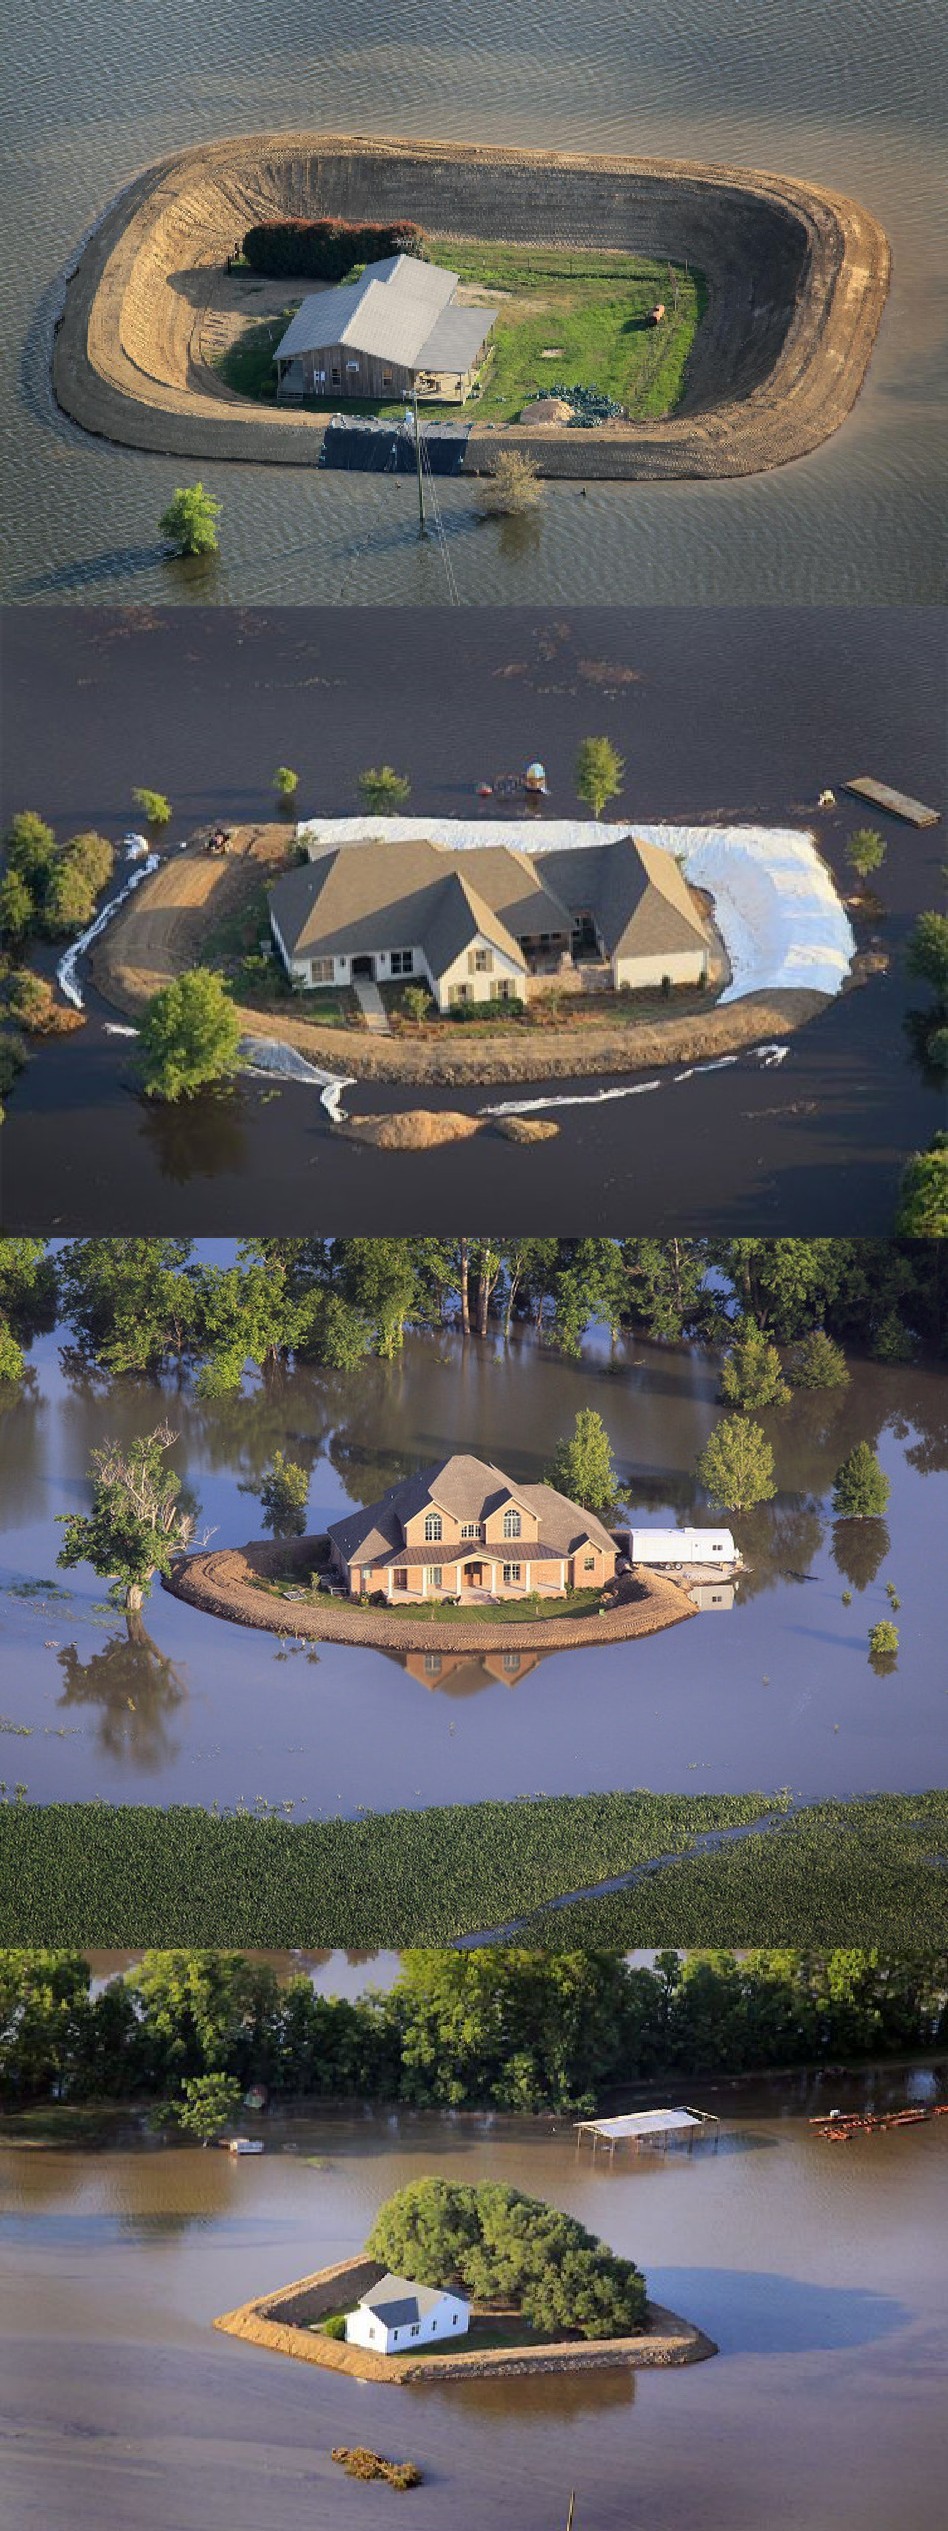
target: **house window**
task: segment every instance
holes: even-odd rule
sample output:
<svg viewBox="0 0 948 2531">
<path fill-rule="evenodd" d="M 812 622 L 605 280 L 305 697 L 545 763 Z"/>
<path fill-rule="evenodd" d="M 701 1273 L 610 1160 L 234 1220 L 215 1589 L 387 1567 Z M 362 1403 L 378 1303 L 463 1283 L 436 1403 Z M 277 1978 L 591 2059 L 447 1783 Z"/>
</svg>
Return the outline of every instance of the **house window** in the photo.
<svg viewBox="0 0 948 2531">
<path fill-rule="evenodd" d="M 396 1568 L 394 1572 L 394 1588 L 398 1591 L 408 1591 L 408 1573 L 406 1568 Z"/>
<path fill-rule="evenodd" d="M 442 1588 L 443 1568 L 439 1565 L 426 1569 L 426 1584 L 435 1589 Z"/>
<path fill-rule="evenodd" d="M 459 2315 L 455 2312 L 452 2316 L 452 2326 L 457 2327 L 458 2325 Z"/>
<path fill-rule="evenodd" d="M 391 975 L 411 975 L 413 971 L 413 951 L 409 949 L 392 951 L 390 961 Z"/>
<path fill-rule="evenodd" d="M 341 373 L 339 368 L 334 366 L 331 372 L 331 376 L 332 384 L 337 385 L 341 384 Z"/>
<path fill-rule="evenodd" d="M 503 1567 L 503 1580 L 505 1584 L 520 1584 L 522 1569 L 520 1563 L 506 1563 Z"/>
<path fill-rule="evenodd" d="M 493 952 L 485 947 L 478 947 L 468 953 L 468 974 L 491 972 L 493 964 Z"/>
<path fill-rule="evenodd" d="M 518 1673 L 521 1665 L 521 1654 L 508 1652 L 503 1654 L 503 1667 L 506 1672 L 513 1673 Z"/>
<path fill-rule="evenodd" d="M 417 2338 L 420 2334 L 420 2324 L 412 2324 L 410 2331 L 411 2338 Z"/>
<path fill-rule="evenodd" d="M 504 1513 L 503 1528 L 503 1534 L 505 1539 L 519 1538 L 522 1533 L 522 1524 L 520 1512 L 515 1509 L 509 1509 Z"/>
<path fill-rule="evenodd" d="M 594 1572 L 596 1561 L 594 1553 L 584 1557 L 583 1568 L 584 1572 Z"/>
<path fill-rule="evenodd" d="M 469 989 L 467 983 L 459 983 L 453 990 L 454 997 L 458 1003 L 464 1003 L 470 998 Z"/>
<path fill-rule="evenodd" d="M 333 983 L 334 977 L 334 959 L 330 957 L 321 957 L 311 960 L 309 970 L 309 976 L 311 984 Z"/>
<path fill-rule="evenodd" d="M 383 387 L 391 387 L 394 382 L 394 374 L 392 370 L 383 368 L 382 377 L 382 381 Z"/>
<path fill-rule="evenodd" d="M 443 1534 L 443 1524 L 441 1515 L 435 1511 L 426 1515 L 424 1533 L 426 1541 L 441 1541 Z"/>
<path fill-rule="evenodd" d="M 426 1653 L 424 1657 L 424 1669 L 427 1675 L 439 1676 L 442 1668 L 442 1656 L 437 1653 Z"/>
</svg>

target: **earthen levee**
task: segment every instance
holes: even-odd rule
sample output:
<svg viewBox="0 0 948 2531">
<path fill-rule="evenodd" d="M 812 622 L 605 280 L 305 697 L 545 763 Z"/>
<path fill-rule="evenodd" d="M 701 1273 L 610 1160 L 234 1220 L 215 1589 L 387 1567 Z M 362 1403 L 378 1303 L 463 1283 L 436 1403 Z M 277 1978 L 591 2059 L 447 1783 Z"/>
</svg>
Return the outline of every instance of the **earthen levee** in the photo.
<svg viewBox="0 0 948 2531">
<path fill-rule="evenodd" d="M 334 2265 L 218 2317 L 213 2326 L 261 2347 L 358 2378 L 396 2383 L 451 2380 L 563 2370 L 586 2370 L 619 2365 L 643 2368 L 678 2366 L 702 2360 L 719 2350 L 703 2332 L 663 2307 L 649 2303 L 646 2327 L 640 2336 L 601 2341 L 568 2340 L 531 2347 L 429 2353 L 424 2360 L 386 2356 L 319 2334 L 313 2324 L 355 2301 L 382 2277 L 380 2265 L 363 2256 Z"/>
<path fill-rule="evenodd" d="M 316 1560 L 316 1540 L 255 1542 L 240 1550 L 200 1551 L 178 1561 L 164 1586 L 175 1595 L 212 1615 L 286 1636 L 361 1644 L 383 1650 L 476 1653 L 522 1650 L 557 1650 L 649 1635 L 697 1613 L 684 1591 L 661 1574 L 637 1571 L 610 1614 L 583 1618 L 549 1616 L 491 1624 L 489 1618 L 440 1622 L 375 1606 L 363 1607 L 325 1595 L 313 1603 L 280 1600 L 259 1586 L 290 1565 L 298 1569 L 302 1580 Z"/>
<path fill-rule="evenodd" d="M 704 274 L 709 301 L 691 353 L 682 401 L 671 418 L 586 431 L 472 431 L 464 470 L 489 473 L 501 446 L 527 447 L 546 476 L 651 478 L 737 476 L 767 469 L 809 452 L 839 427 L 859 393 L 885 301 L 891 264 L 885 234 L 866 209 L 844 196 L 781 176 L 722 165 L 289 132 L 238 137 L 182 152 L 143 171 L 106 212 L 81 252 L 67 286 L 54 346 L 53 375 L 58 403 L 84 428 L 122 443 L 180 456 L 300 465 L 318 463 L 324 427 L 316 416 L 266 410 L 235 395 L 200 357 L 201 324 L 211 276 L 252 222 L 284 212 L 326 210 L 352 218 L 411 215 L 440 237 L 468 235 L 630 250 L 686 260 Z"/>
</svg>

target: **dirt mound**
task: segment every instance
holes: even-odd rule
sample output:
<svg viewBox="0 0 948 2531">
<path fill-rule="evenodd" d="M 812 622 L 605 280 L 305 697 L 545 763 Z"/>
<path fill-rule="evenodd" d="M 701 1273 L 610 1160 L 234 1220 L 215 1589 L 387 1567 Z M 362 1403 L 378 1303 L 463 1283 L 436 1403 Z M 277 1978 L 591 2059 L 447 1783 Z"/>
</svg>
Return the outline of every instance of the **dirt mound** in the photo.
<svg viewBox="0 0 948 2531">
<path fill-rule="evenodd" d="M 447 1143 L 471 1138 L 482 1130 L 481 1120 L 458 1111 L 434 1111 L 415 1109 L 400 1114 L 374 1115 L 348 1120 L 344 1130 L 348 1136 L 378 1149 L 413 1152 L 433 1149 Z"/>
<path fill-rule="evenodd" d="M 513 1116 L 496 1121 L 496 1130 L 506 1139 L 519 1145 L 531 1145 L 555 1138 L 561 1129 L 555 1121 L 537 1118 Z"/>
</svg>

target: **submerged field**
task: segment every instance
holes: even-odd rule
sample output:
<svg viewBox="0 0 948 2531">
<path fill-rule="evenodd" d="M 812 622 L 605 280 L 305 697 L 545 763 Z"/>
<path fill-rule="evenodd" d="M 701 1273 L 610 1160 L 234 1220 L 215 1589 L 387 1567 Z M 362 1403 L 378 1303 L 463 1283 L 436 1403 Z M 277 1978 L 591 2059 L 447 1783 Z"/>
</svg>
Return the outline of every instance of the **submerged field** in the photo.
<svg viewBox="0 0 948 2531">
<path fill-rule="evenodd" d="M 469 420 L 511 422 L 537 394 L 558 384 L 590 387 L 622 405 L 632 420 L 654 418 L 674 411 L 681 397 L 686 365 L 705 302 L 703 277 L 686 267 L 613 250 L 597 252 L 462 239 L 431 243 L 429 260 L 459 273 L 465 298 L 496 297 L 499 311 L 479 392 L 464 409 Z M 274 349 L 307 288 L 302 284 L 275 316 L 252 315 L 214 362 L 225 384 L 252 400 L 276 403 Z M 403 399 L 385 402 L 349 401 L 345 409 L 362 414 L 402 415 Z M 306 400 L 314 412 L 338 410 L 339 394 Z M 457 415 L 458 407 L 425 402 L 424 415 Z M 660 300 L 668 309 L 660 327 L 650 322 L 650 310 Z"/>
</svg>

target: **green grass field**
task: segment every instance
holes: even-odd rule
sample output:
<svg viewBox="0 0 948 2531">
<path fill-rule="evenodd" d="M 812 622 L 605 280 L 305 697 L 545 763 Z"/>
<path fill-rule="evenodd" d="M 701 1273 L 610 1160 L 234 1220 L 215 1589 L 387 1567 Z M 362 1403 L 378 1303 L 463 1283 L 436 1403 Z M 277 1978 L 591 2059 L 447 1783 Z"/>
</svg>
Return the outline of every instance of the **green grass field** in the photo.
<svg viewBox="0 0 948 2531">
<path fill-rule="evenodd" d="M 497 295 L 500 309 L 479 394 L 464 408 L 467 418 L 509 423 L 540 390 L 558 383 L 594 387 L 625 406 L 634 420 L 672 413 L 680 399 L 687 360 L 706 300 L 702 277 L 689 269 L 626 253 L 494 243 L 473 239 L 431 243 L 429 260 L 459 273 L 462 283 Z M 304 292 L 302 286 L 278 318 L 251 322 L 217 362 L 223 379 L 237 392 L 258 401 L 276 402 L 273 352 Z M 360 414 L 401 415 L 404 402 L 351 401 L 344 409 Z M 306 408 L 315 412 L 339 410 L 339 390 L 331 397 L 308 399 Z M 649 324 L 649 309 L 661 299 L 669 312 L 660 329 Z M 424 403 L 424 416 L 457 416 L 459 407 Z"/>
<path fill-rule="evenodd" d="M 948 1790 L 815 1805 L 795 1814 L 766 1794 L 678 1796 L 623 1792 L 475 1803 L 295 1825 L 276 1816 L 218 1815 L 193 1807 L 0 1804 L 0 1945 L 307 1947 L 366 1949 L 449 1943 L 460 1935 L 517 1923 L 519 1940 L 540 1947 L 812 1947 L 876 1943 L 895 1949 L 939 1948 L 948 1940 Z M 554 1910 L 555 1898 L 636 1869 L 645 1873 L 634 1888 Z M 741 1826 L 752 1832 L 707 1854 L 693 1851 L 697 1835 Z"/>
</svg>

